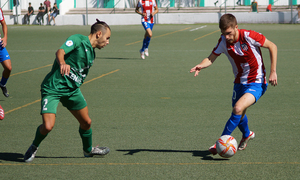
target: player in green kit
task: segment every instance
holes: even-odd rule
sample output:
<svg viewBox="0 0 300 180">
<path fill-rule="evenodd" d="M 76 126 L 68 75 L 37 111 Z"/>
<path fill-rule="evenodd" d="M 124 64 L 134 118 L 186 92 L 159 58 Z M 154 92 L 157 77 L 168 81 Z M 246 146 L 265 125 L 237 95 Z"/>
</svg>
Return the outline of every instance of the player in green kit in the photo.
<svg viewBox="0 0 300 180">
<path fill-rule="evenodd" d="M 110 27 L 104 22 L 97 19 L 97 22 L 92 25 L 90 34 L 86 36 L 78 34 L 69 37 L 56 53 L 56 57 L 51 71 L 45 78 L 41 85 L 41 111 L 43 122 L 37 129 L 34 141 L 25 154 L 24 159 L 25 162 L 29 162 L 33 161 L 39 146 L 43 140 L 54 127 L 56 116 L 56 111 L 59 101 L 71 112 L 78 121 L 80 125 L 79 132 L 83 145 L 83 152 L 85 157 L 91 157 L 95 155 L 103 156 L 109 153 L 109 148 L 105 147 L 92 147 L 92 137 L 91 120 L 88 114 L 87 104 L 79 88 L 83 83 L 88 73 L 90 68 L 93 64 L 95 57 L 95 48 L 101 49 L 102 48 L 109 44 L 111 33 Z"/>
</svg>

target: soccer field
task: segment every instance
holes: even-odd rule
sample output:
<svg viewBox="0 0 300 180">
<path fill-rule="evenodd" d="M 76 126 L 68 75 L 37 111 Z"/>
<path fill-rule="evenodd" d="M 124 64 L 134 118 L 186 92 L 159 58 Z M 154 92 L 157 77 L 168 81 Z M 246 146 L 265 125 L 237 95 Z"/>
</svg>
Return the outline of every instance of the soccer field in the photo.
<svg viewBox="0 0 300 180">
<path fill-rule="evenodd" d="M 84 158 L 81 141 L 78 131 L 79 124 L 69 111 L 60 104 L 58 109 L 55 127 L 40 146 L 36 157 L 32 163 L 23 163 L 23 156 L 33 140 L 36 129 L 42 122 L 40 111 L 40 85 L 44 77 L 50 70 L 57 50 L 71 34 L 89 35 L 90 26 L 8 26 L 8 42 L 7 49 L 11 57 L 13 69 L 7 85 L 10 94 L 9 99 L 0 94 L 0 103 L 5 112 L 5 119 L 0 122 L 1 145 L 0 150 L 0 179 L 209 179 L 299 179 L 300 174 L 299 131 L 299 66 L 299 25 L 279 24 L 240 24 L 239 29 L 251 29 L 263 34 L 278 46 L 278 62 L 277 67 L 278 87 L 269 87 L 264 96 L 253 106 L 247 110 L 250 129 L 257 134 L 244 151 L 238 151 L 231 159 L 224 159 L 217 155 L 213 157 L 207 150 L 219 137 L 231 113 L 231 98 L 234 78 L 230 64 L 225 55 L 221 55 L 212 66 L 204 70 L 196 77 L 188 71 L 209 55 L 219 39 L 220 33 L 217 23 L 216 24 L 155 25 L 149 49 L 150 56 L 144 60 L 140 59 L 139 50 L 141 48 L 144 31 L 141 25 L 123 26 L 111 26 L 112 33 L 109 45 L 101 50 L 96 50 L 96 59 L 81 90 L 88 104 L 89 114 L 92 120 L 93 138 L 93 145 L 108 146 L 112 151 L 104 158 Z M 269 51 L 262 48 L 268 76 L 270 71 Z M 232 134 L 239 142 L 242 135 L 237 128 Z"/>
</svg>

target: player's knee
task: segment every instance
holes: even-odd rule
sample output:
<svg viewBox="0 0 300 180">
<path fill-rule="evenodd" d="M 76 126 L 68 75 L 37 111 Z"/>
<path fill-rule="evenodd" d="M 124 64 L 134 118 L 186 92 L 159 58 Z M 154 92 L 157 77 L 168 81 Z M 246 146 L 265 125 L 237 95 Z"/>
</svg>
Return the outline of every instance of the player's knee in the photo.
<svg viewBox="0 0 300 180">
<path fill-rule="evenodd" d="M 91 125 L 92 122 L 90 118 L 80 123 L 80 125 L 81 129 L 86 130 L 90 129 Z"/>
<path fill-rule="evenodd" d="M 4 66 L 4 70 L 8 72 L 11 72 L 12 70 L 12 66 Z"/>
<path fill-rule="evenodd" d="M 12 71 L 12 66 L 11 66 L 6 69 L 10 72 Z"/>
<path fill-rule="evenodd" d="M 243 111 L 243 108 L 240 106 L 236 106 L 238 105 L 234 106 L 233 111 L 233 113 L 237 115 L 241 115 Z"/>
<path fill-rule="evenodd" d="M 47 133 L 51 132 L 52 128 L 53 130 L 54 125 L 50 124 L 44 124 L 44 127 L 41 128 L 41 133 L 44 134 L 49 134 Z"/>
</svg>

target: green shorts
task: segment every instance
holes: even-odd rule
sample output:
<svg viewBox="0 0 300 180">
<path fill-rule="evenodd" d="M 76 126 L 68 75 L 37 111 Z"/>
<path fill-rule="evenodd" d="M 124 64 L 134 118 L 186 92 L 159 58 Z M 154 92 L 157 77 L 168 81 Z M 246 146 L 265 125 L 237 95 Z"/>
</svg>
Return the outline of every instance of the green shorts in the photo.
<svg viewBox="0 0 300 180">
<path fill-rule="evenodd" d="M 84 108 L 88 105 L 87 104 L 79 88 L 77 88 L 77 89 L 71 92 L 67 93 L 57 93 L 49 92 L 46 90 L 42 89 L 41 92 L 42 99 L 41 100 L 41 114 L 48 113 L 52 113 L 56 114 L 57 110 L 58 103 L 61 102 L 63 106 L 67 108 L 69 110 L 79 110 Z"/>
</svg>

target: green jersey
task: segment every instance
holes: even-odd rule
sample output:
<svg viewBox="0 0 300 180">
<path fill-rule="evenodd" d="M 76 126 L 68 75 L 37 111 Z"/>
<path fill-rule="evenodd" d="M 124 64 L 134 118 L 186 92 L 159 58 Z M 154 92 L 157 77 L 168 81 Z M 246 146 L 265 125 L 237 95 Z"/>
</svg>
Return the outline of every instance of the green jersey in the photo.
<svg viewBox="0 0 300 180">
<path fill-rule="evenodd" d="M 69 75 L 62 76 L 60 72 L 60 66 L 55 59 L 51 72 L 46 76 L 41 85 L 42 89 L 48 92 L 54 92 L 67 93 L 73 91 L 82 85 L 89 71 L 89 69 L 92 65 L 94 61 L 95 57 L 95 52 L 89 40 L 88 36 L 84 36 L 79 34 L 76 34 L 69 37 L 66 41 L 60 48 L 66 52 L 64 57 L 66 64 L 70 65 L 70 71 Z"/>
<path fill-rule="evenodd" d="M 252 2 L 251 4 L 252 8 L 252 12 L 257 12 L 257 2 Z"/>
</svg>

